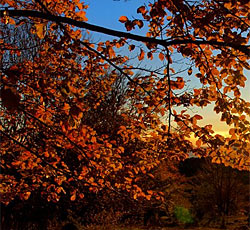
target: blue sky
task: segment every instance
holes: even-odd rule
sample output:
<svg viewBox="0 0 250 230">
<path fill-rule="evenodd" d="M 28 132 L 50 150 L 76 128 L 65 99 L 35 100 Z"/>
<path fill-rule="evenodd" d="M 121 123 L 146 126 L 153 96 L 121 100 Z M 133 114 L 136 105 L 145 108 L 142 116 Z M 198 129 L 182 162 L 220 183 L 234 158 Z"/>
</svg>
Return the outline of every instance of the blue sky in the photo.
<svg viewBox="0 0 250 230">
<path fill-rule="evenodd" d="M 137 17 L 141 17 L 136 12 L 138 7 L 150 1 L 138 0 L 130 0 L 126 1 L 122 0 L 118 1 L 108 0 L 88 0 L 84 2 L 90 6 L 87 10 L 87 17 L 89 23 L 117 30 L 126 31 L 124 24 L 120 23 L 119 20 L 120 16 L 127 16 L 128 18 Z M 211 105 L 208 109 L 198 110 L 203 115 L 204 119 L 201 124 L 216 124 L 215 130 L 219 133 L 225 135 L 228 129 L 228 127 L 222 122 L 220 122 L 220 116 L 215 114 Z M 245 71 L 245 75 L 248 79 L 246 82 L 246 87 L 242 91 L 242 95 L 245 100 L 250 101 L 250 71 Z M 91 31 L 92 36 L 90 37 L 95 41 L 101 41 L 108 39 L 112 39 L 112 37 L 103 35 L 98 33 L 92 33 Z M 134 33 L 144 35 L 145 35 L 147 27 L 142 30 L 137 29 L 130 32 Z M 150 66 L 159 65 L 159 62 L 153 61 L 146 61 L 145 63 Z M 197 79 L 191 78 L 191 85 L 197 86 L 198 82 Z"/>
<path fill-rule="evenodd" d="M 104 25 L 110 28 L 115 29 L 126 31 L 124 25 L 118 21 L 120 16 L 124 15 L 128 17 L 139 16 L 136 12 L 137 8 L 146 3 L 150 1 L 140 0 L 130 0 L 126 1 L 122 0 L 118 1 L 108 0 L 87 0 L 86 2 L 89 6 L 89 7 L 87 11 L 87 16 L 89 20 L 89 23 L 100 25 Z"/>
<path fill-rule="evenodd" d="M 87 11 L 87 16 L 89 20 L 89 23 L 98 25 L 106 27 L 117 30 L 126 31 L 124 25 L 118 21 L 119 17 L 123 15 L 129 18 L 136 17 L 141 17 L 136 12 L 137 8 L 149 2 L 149 0 L 127 0 L 129 1 L 122 0 L 118 1 L 110 0 L 86 0 L 86 4 L 90 5 Z M 250 71 L 245 71 L 246 77 L 249 79 L 246 83 L 246 88 L 242 92 L 243 97 L 250 102 Z M 103 35 L 99 33 L 93 33 L 93 40 L 97 41 L 105 39 L 109 39 L 112 37 Z M 147 28 L 144 28 L 143 30 L 137 29 L 130 32 L 144 35 Z M 194 81 L 196 85 L 197 83 L 196 78 Z M 153 63 L 147 63 L 151 65 L 155 63 Z"/>
</svg>

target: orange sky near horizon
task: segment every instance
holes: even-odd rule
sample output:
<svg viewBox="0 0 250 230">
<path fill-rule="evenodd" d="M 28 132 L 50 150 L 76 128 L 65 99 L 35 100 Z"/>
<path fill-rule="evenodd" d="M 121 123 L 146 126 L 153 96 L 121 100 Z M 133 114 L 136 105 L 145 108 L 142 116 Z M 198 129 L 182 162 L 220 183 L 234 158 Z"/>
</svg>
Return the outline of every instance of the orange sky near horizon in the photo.
<svg viewBox="0 0 250 230">
<path fill-rule="evenodd" d="M 204 118 L 198 122 L 201 125 L 205 125 L 209 124 L 213 125 L 213 129 L 215 132 L 215 134 L 219 134 L 226 137 L 227 136 L 229 135 L 229 129 L 233 127 L 226 124 L 226 122 L 220 120 L 220 114 L 216 114 L 215 110 L 214 112 L 213 109 L 213 105 L 210 105 L 206 107 L 207 108 L 197 110 L 197 114 L 198 113 Z M 247 76 L 247 80 L 245 83 L 245 88 L 241 88 L 242 98 L 247 101 L 250 102 L 250 71 L 248 70 L 246 71 L 244 71 L 246 78 Z"/>
</svg>

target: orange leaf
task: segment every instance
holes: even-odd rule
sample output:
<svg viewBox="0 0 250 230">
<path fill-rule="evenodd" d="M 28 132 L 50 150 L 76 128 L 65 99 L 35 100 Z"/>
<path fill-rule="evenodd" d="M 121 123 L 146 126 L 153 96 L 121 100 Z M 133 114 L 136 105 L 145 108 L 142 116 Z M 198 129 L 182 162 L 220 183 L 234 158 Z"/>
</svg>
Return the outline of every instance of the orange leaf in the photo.
<svg viewBox="0 0 250 230">
<path fill-rule="evenodd" d="M 31 194 L 31 192 L 27 192 L 23 194 L 23 198 L 26 200 L 28 200 Z"/>
<path fill-rule="evenodd" d="M 199 115 L 195 115 L 194 117 L 196 120 L 200 120 L 204 118 L 203 117 Z"/>
<path fill-rule="evenodd" d="M 71 201 L 75 201 L 76 197 L 76 193 L 74 193 L 70 198 Z"/>
<path fill-rule="evenodd" d="M 137 20 L 136 23 L 140 29 L 141 28 L 142 28 L 144 24 L 143 24 L 142 20 Z"/>
<path fill-rule="evenodd" d="M 144 14 L 146 12 L 145 7 L 146 6 L 142 6 L 137 9 L 137 13 L 141 13 Z"/>
<path fill-rule="evenodd" d="M 143 49 L 140 49 L 140 55 L 138 57 L 139 62 L 140 61 L 144 59 L 145 51 L 144 53 Z"/>
<path fill-rule="evenodd" d="M 217 69 L 213 69 L 212 72 L 213 75 L 219 75 L 219 71 Z"/>
<path fill-rule="evenodd" d="M 121 16 L 119 19 L 120 22 L 123 23 L 124 23 L 128 21 L 128 18 L 125 16 Z"/>
<path fill-rule="evenodd" d="M 45 35 L 46 31 L 46 27 L 47 23 L 38 23 L 40 24 L 35 24 L 36 32 L 37 36 L 41 39 L 43 39 Z"/>
<path fill-rule="evenodd" d="M 229 131 L 230 136 L 231 135 L 235 135 L 235 129 L 233 128 L 232 127 Z"/>
<path fill-rule="evenodd" d="M 79 196 L 82 200 L 84 198 L 84 194 L 82 193 L 80 193 Z"/>
<path fill-rule="evenodd" d="M 192 68 L 190 67 L 188 71 L 188 75 L 191 75 L 192 73 Z"/>
<path fill-rule="evenodd" d="M 84 21 L 88 21 L 88 19 L 86 17 L 86 12 L 85 11 L 81 11 L 75 14 L 79 17 L 80 17 L 80 19 Z"/>
<path fill-rule="evenodd" d="M 163 53 L 159 53 L 159 58 L 162 62 L 163 61 L 165 57 Z"/>
<path fill-rule="evenodd" d="M 200 139 L 196 141 L 196 144 L 199 149 L 202 143 L 202 141 Z"/>
</svg>

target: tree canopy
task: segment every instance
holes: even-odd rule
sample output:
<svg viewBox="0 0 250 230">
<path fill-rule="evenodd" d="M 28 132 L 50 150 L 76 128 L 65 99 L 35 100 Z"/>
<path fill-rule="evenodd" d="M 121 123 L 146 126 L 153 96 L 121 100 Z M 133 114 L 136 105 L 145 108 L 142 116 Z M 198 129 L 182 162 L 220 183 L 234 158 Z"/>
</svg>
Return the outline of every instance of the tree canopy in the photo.
<svg viewBox="0 0 250 230">
<path fill-rule="evenodd" d="M 88 6 L 80 0 L 1 0 L 2 7 L 0 11 L 1 19 L 0 57 L 1 63 L 1 117 L 0 121 L 1 143 L 1 202 L 7 204 L 17 196 L 27 200 L 34 191 L 38 191 L 49 200 L 58 201 L 62 195 L 72 200 L 83 199 L 86 192 L 96 193 L 103 190 L 108 190 L 119 194 L 123 192 L 135 199 L 163 199 L 161 192 L 142 185 L 144 180 L 154 177 L 151 171 L 165 160 L 182 160 L 193 154 L 198 157 L 211 157 L 213 162 L 246 170 L 250 170 L 250 103 L 241 97 L 241 90 L 247 79 L 244 71 L 249 70 L 250 4 L 247 0 L 230 0 L 226 1 L 214 0 L 203 1 L 173 0 L 155 0 L 136 9 L 139 18 L 130 19 L 122 14 L 117 23 L 123 23 L 127 32 L 115 30 L 87 22 L 86 13 Z M 202 116 L 192 112 L 192 109 L 208 107 L 212 103 L 215 113 L 221 114 L 221 122 L 225 122 L 229 126 L 229 133 L 227 137 L 214 133 L 211 123 L 203 126 L 198 123 Z M 116 37 L 113 39 L 96 42 L 90 37 L 93 31 Z M 161 62 L 162 66 L 158 69 L 137 66 L 144 60 Z M 174 69 L 181 58 L 189 63 L 183 70 Z M 141 36 L 132 32 L 135 28 L 148 31 Z M 199 87 L 189 86 L 196 78 L 200 81 Z M 191 136 L 195 136 L 195 141 L 191 141 Z M 135 55 L 138 61 L 132 60 Z"/>
</svg>

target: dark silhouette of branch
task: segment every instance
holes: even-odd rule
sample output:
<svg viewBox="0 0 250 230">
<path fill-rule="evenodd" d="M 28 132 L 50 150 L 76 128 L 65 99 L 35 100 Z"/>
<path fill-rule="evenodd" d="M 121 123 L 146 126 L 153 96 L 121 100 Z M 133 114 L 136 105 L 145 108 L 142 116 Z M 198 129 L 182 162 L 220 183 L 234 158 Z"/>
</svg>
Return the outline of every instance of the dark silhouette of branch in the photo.
<svg viewBox="0 0 250 230">
<path fill-rule="evenodd" d="M 221 42 L 213 40 L 206 41 L 206 40 L 179 39 L 168 40 L 147 37 L 129 33 L 110 29 L 103 27 L 95 25 L 90 24 L 82 21 L 78 21 L 67 17 L 57 16 L 50 14 L 37 11 L 29 10 L 8 10 L 8 16 L 15 17 L 13 16 L 26 17 L 30 17 L 43 19 L 60 23 L 64 23 L 88 30 L 97 32 L 117 37 L 122 37 L 134 40 L 135 41 L 143 42 L 161 45 L 167 47 L 173 45 L 190 44 L 194 44 L 198 45 L 205 44 L 210 45 L 216 47 L 230 47 L 236 50 L 238 50 L 244 53 L 248 56 L 250 56 L 250 45 L 243 45 L 230 42 Z M 0 16 L 3 17 L 7 14 L 5 10 L 0 10 Z"/>
</svg>

